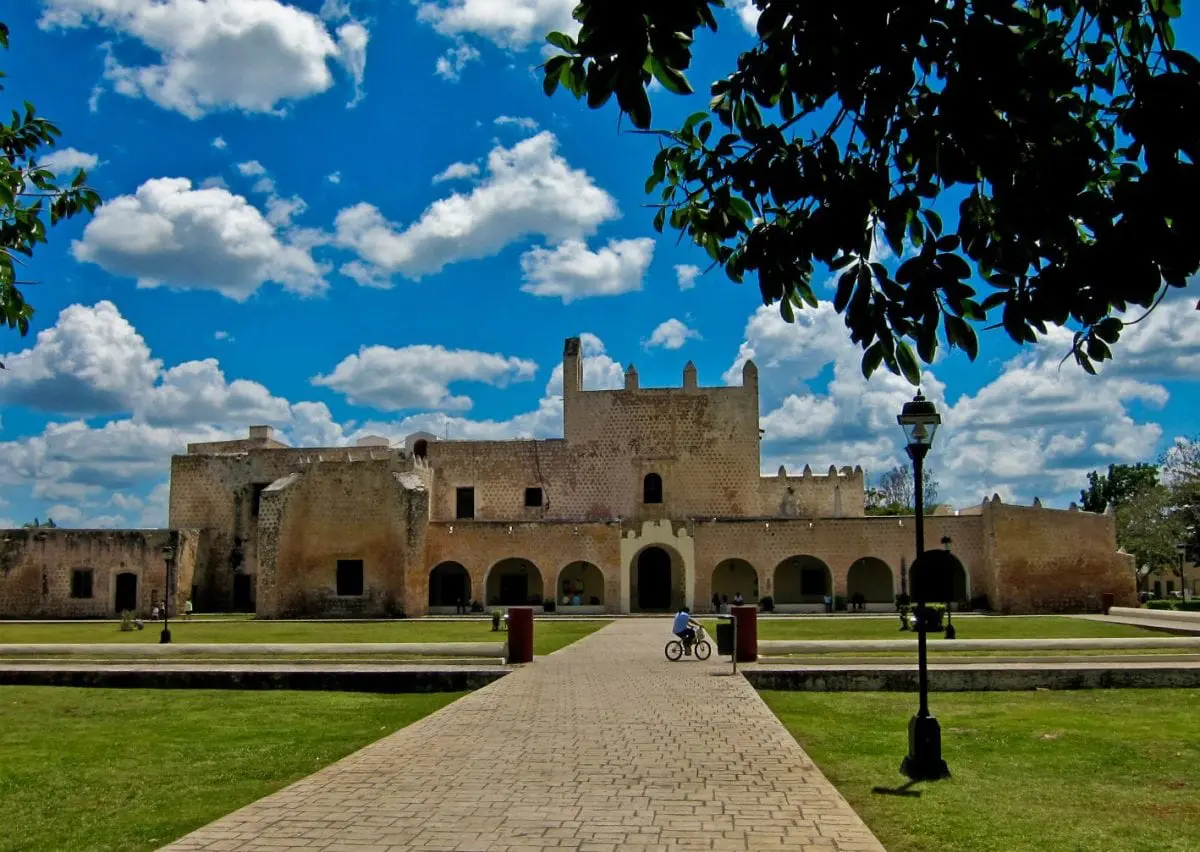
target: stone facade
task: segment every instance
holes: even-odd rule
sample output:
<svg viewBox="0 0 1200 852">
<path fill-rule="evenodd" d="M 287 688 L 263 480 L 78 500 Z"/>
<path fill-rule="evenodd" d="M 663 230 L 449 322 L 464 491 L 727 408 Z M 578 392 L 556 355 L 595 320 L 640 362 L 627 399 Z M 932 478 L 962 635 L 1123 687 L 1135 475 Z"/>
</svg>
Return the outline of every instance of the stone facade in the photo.
<svg viewBox="0 0 1200 852">
<path fill-rule="evenodd" d="M 693 364 L 686 365 L 681 388 L 642 388 L 632 367 L 621 390 L 584 391 L 580 340 L 571 338 L 564 348 L 564 438 L 551 440 L 445 441 L 417 432 L 395 448 L 382 438 L 362 438 L 355 447 L 293 448 L 276 441 L 270 427 L 254 426 L 245 440 L 191 445 L 172 459 L 169 525 L 195 544 L 187 580 L 198 610 L 250 609 L 265 617 L 453 612 L 458 605 L 477 601 L 485 607 L 554 600 L 562 611 L 630 612 L 668 610 L 685 604 L 706 612 L 712 594 L 755 601 L 770 595 L 780 610 L 821 609 L 824 595 L 865 598 L 868 609 L 892 610 L 894 596 L 910 586 L 904 570 L 915 558 L 913 517 L 866 517 L 863 470 L 857 466 L 761 475 L 757 368 L 747 361 L 740 386 L 700 388 Z M 1130 558 L 1117 550 L 1112 516 L 1004 505 L 996 498 L 958 514 L 936 514 L 925 520 L 928 547 L 948 545 L 965 567 L 948 596 L 961 603 L 985 594 L 994 608 L 1008 612 L 1097 610 L 1106 591 L 1124 605 L 1136 599 Z M 39 593 L 41 567 L 23 567 L 20 581 L 0 577 L 0 614 L 98 614 L 103 607 Z M 53 588 L 92 552 L 43 554 L 23 540 L 14 547 L 21 565 L 55 565 Z M 103 535 L 135 537 L 138 533 L 77 533 L 100 549 Z M 133 555 L 96 565 L 134 563 Z"/>
<path fill-rule="evenodd" d="M 39 528 L 1 531 L 0 540 L 0 617 L 50 617 L 81 618 L 113 616 L 125 610 L 144 616 L 165 599 L 167 570 L 162 548 L 173 547 L 174 563 L 172 614 L 180 613 L 191 592 L 195 565 L 204 558 L 205 536 L 199 530 L 83 530 Z"/>
</svg>

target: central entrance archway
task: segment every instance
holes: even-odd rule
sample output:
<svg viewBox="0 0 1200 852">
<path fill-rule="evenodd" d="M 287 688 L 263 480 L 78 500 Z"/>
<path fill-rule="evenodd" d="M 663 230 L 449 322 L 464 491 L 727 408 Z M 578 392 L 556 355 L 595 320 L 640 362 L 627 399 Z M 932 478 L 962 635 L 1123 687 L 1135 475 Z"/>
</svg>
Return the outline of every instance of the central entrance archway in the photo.
<svg viewBox="0 0 1200 852">
<path fill-rule="evenodd" d="M 636 573 L 636 597 L 634 603 L 638 611 L 668 611 L 672 604 L 672 562 L 670 554 L 662 548 L 653 546 L 642 551 L 637 558 Z"/>
<path fill-rule="evenodd" d="M 507 558 L 495 564 L 489 572 L 485 583 L 488 606 L 502 606 L 541 605 L 543 601 L 543 584 L 541 574 L 538 568 L 532 561 L 522 558 Z"/>
</svg>

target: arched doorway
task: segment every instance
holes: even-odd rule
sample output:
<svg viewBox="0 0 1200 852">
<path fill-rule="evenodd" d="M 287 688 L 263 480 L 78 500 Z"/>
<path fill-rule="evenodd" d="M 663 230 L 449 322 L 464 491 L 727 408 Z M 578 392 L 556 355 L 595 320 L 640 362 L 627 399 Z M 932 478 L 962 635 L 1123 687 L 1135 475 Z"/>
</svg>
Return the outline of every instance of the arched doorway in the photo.
<svg viewBox="0 0 1200 852">
<path fill-rule="evenodd" d="M 488 606 L 508 606 L 541 605 L 544 598 L 542 575 L 536 565 L 528 559 L 520 558 L 508 558 L 496 563 L 490 570 L 485 584 Z"/>
<path fill-rule="evenodd" d="M 441 563 L 434 567 L 430 573 L 428 603 L 429 607 L 444 607 L 456 606 L 460 603 L 471 604 L 471 587 L 469 573 L 465 567 L 457 562 L 450 561 Z"/>
<path fill-rule="evenodd" d="M 596 606 L 603 605 L 605 601 L 605 580 L 601 569 L 592 563 L 584 561 L 576 561 L 565 566 L 559 574 L 557 594 L 559 606 Z"/>
<path fill-rule="evenodd" d="M 947 551 L 937 550 L 938 553 L 948 552 L 950 558 L 942 563 L 947 572 L 943 575 L 931 579 L 931 592 L 927 602 L 940 603 L 967 604 L 970 599 L 970 588 L 969 577 L 964 566 L 958 558 Z M 908 592 L 914 601 L 917 599 L 917 588 L 914 578 L 913 565 L 908 568 Z"/>
<path fill-rule="evenodd" d="M 893 578 L 891 570 L 886 563 L 876 557 L 862 557 L 851 564 L 847 577 L 847 597 L 852 604 L 859 594 L 865 604 L 890 604 L 894 603 Z"/>
<path fill-rule="evenodd" d="M 680 584 L 681 566 L 678 556 L 661 547 L 651 546 L 641 551 L 635 558 L 632 568 L 631 597 L 631 610 L 637 612 L 669 611 L 682 604 L 682 599 L 675 593 Z"/>
<path fill-rule="evenodd" d="M 114 609 L 118 614 L 125 611 L 138 612 L 138 578 L 136 574 L 129 572 L 123 572 L 116 575 L 115 582 Z"/>
<path fill-rule="evenodd" d="M 756 569 L 747 560 L 736 558 L 722 560 L 713 570 L 711 588 L 713 593 L 731 602 L 735 599 L 736 594 L 741 593 L 746 603 L 757 604 L 759 599 L 759 581 Z"/>
<path fill-rule="evenodd" d="M 798 555 L 787 558 L 776 567 L 774 585 L 776 604 L 822 604 L 826 595 L 832 595 L 832 575 L 828 566 L 820 559 L 807 555 Z"/>
<path fill-rule="evenodd" d="M 648 504 L 661 504 L 663 501 L 663 484 L 661 476 L 657 473 L 651 472 L 644 477 L 643 488 L 643 503 Z"/>
</svg>

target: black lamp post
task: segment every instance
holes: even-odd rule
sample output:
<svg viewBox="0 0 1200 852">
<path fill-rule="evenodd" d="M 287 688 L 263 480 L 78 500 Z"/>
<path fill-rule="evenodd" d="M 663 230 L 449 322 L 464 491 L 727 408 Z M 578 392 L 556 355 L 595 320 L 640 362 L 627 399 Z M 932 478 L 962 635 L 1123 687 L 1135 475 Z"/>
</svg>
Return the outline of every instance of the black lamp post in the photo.
<svg viewBox="0 0 1200 852">
<path fill-rule="evenodd" d="M 949 771 L 941 755 L 940 726 L 928 710 L 927 626 L 925 609 L 927 581 L 919 572 L 914 578 L 913 591 L 917 598 L 918 657 L 920 702 L 918 712 L 909 723 L 909 751 L 901 766 L 901 772 L 913 780 L 935 780 L 948 777 Z M 917 561 L 921 560 L 924 549 L 923 463 L 941 420 L 934 405 L 919 392 L 913 400 L 905 404 L 897 420 L 905 432 L 908 454 L 914 465 L 915 541 Z"/>
<path fill-rule="evenodd" d="M 952 576 L 947 579 L 947 590 L 946 613 L 947 622 L 944 634 L 945 639 L 952 640 L 956 638 L 956 631 L 952 623 L 951 607 L 954 594 L 954 578 Z M 952 540 L 950 536 L 942 536 L 941 543 L 944 548 L 948 553 L 951 549 Z"/>
<path fill-rule="evenodd" d="M 164 625 L 160 635 L 160 644 L 170 644 L 172 640 L 171 633 L 169 629 L 169 617 L 175 561 L 175 548 L 169 544 L 163 547 L 161 552 L 164 560 L 166 573 L 165 580 Z"/>
</svg>

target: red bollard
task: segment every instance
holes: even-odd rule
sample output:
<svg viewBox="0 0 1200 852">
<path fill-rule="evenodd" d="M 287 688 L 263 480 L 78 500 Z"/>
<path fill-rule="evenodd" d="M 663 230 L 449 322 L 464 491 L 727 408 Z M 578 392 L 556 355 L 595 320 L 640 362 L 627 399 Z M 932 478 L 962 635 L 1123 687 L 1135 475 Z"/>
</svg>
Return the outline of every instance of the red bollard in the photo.
<svg viewBox="0 0 1200 852">
<path fill-rule="evenodd" d="M 735 639 L 736 661 L 743 663 L 757 661 L 757 607 L 753 605 L 730 606 L 730 614 L 736 617 L 736 634 Z"/>
<path fill-rule="evenodd" d="M 507 643 L 508 653 L 507 662 L 511 664 L 532 662 L 534 658 L 533 634 L 534 628 L 533 609 L 529 607 L 509 607 L 508 612 L 508 634 Z"/>
</svg>

